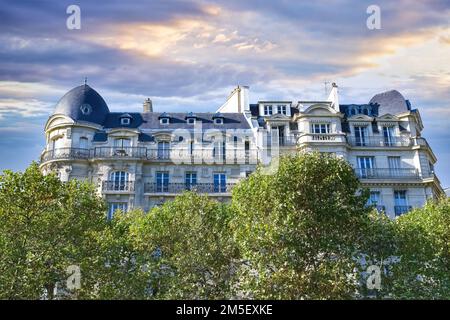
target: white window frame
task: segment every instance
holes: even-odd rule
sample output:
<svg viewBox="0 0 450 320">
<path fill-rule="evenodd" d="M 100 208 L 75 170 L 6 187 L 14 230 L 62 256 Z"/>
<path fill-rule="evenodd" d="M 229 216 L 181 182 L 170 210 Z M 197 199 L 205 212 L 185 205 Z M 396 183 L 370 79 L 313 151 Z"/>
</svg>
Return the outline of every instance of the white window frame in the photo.
<svg viewBox="0 0 450 320">
<path fill-rule="evenodd" d="M 115 212 L 115 211 L 120 210 L 125 213 L 126 212 L 128 211 L 128 203 L 126 202 L 110 202 L 108 205 L 108 213 L 107 218 L 108 220 L 112 220 L 114 216 Z"/>
<path fill-rule="evenodd" d="M 271 105 L 264 105 L 263 108 L 264 114 L 265 116 L 269 116 L 273 114 L 273 106 Z"/>
<path fill-rule="evenodd" d="M 331 127 L 330 123 L 313 123 L 311 127 L 311 132 L 315 134 L 327 134 L 331 133 Z"/>
<path fill-rule="evenodd" d="M 130 125 L 131 121 L 130 121 L 131 119 L 126 117 L 122 117 L 124 118 L 121 118 L 121 125 Z"/>
<path fill-rule="evenodd" d="M 160 120 L 160 124 L 164 125 L 168 125 L 170 123 L 169 118 L 161 118 Z"/>
<path fill-rule="evenodd" d="M 277 112 L 278 114 L 282 114 L 287 115 L 287 106 L 285 105 L 277 105 Z"/>
</svg>

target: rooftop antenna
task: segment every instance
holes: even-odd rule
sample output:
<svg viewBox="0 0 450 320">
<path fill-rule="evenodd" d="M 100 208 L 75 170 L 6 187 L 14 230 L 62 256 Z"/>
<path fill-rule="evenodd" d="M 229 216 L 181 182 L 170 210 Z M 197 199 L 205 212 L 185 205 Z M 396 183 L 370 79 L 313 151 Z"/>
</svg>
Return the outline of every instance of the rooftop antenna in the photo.
<svg viewBox="0 0 450 320">
<path fill-rule="evenodd" d="M 86 87 L 87 83 L 87 77 L 85 77 L 84 80 L 84 84 Z"/>
</svg>

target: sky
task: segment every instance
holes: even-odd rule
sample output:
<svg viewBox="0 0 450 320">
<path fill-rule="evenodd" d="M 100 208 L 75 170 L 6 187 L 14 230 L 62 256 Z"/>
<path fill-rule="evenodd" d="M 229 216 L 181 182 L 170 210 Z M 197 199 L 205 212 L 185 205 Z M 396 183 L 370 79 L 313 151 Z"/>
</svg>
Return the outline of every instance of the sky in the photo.
<svg viewBox="0 0 450 320">
<path fill-rule="evenodd" d="M 420 111 L 425 128 L 423 134 L 428 140 L 438 159 L 436 170 L 444 188 L 450 185 L 450 0 L 351 1 L 347 0 L 308 1 L 288 0 L 269 1 L 235 0 L 211 1 L 129 0 L 90 1 L 0 0 L 0 169 L 23 170 L 32 160 L 37 160 L 44 146 L 44 125 L 62 95 L 88 78 L 88 83 L 101 94 L 112 111 L 141 111 L 144 98 L 151 97 L 155 111 L 216 111 L 236 85 L 249 85 L 251 103 L 261 100 L 325 100 L 331 81 L 339 85 L 340 103 L 367 103 L 377 93 L 393 89 L 398 90 Z M 66 12 L 68 5 L 79 5 L 81 12 L 81 29 L 67 29 L 66 22 L 70 15 Z M 366 9 L 373 4 L 380 8 L 381 29 L 369 29 L 366 22 L 370 15 Z"/>
</svg>

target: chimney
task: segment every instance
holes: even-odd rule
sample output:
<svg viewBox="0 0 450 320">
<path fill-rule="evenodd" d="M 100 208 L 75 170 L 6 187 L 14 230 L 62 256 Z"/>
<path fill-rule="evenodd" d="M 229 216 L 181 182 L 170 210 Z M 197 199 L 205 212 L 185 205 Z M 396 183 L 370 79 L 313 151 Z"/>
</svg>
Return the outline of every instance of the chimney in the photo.
<svg viewBox="0 0 450 320">
<path fill-rule="evenodd" d="M 332 106 L 336 111 L 340 111 L 339 107 L 338 88 L 337 84 L 333 82 L 332 84 L 332 88 L 329 96 L 327 100 L 331 102 Z"/>
<path fill-rule="evenodd" d="M 143 111 L 144 113 L 148 113 L 153 112 L 152 101 L 151 102 L 150 98 L 148 98 L 144 101 L 143 106 Z"/>
</svg>

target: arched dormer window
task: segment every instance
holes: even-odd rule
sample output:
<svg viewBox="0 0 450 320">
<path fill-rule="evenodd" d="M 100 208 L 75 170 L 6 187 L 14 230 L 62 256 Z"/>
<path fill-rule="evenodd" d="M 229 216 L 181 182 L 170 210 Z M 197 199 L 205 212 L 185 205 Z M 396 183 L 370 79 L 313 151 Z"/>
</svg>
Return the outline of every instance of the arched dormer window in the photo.
<svg viewBox="0 0 450 320">
<path fill-rule="evenodd" d="M 160 122 L 160 124 L 164 125 L 168 125 L 170 122 L 170 116 L 165 112 L 163 112 L 158 118 Z"/>
<path fill-rule="evenodd" d="M 214 123 L 215 124 L 219 124 L 219 125 L 223 124 L 224 120 L 224 116 L 221 113 L 217 112 L 219 113 L 215 113 L 212 118 Z"/>
<path fill-rule="evenodd" d="M 130 125 L 132 120 L 132 116 L 129 114 L 127 113 L 120 116 L 120 125 L 123 126 L 128 126 Z"/>
</svg>

